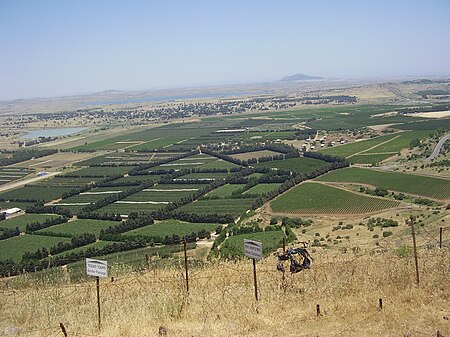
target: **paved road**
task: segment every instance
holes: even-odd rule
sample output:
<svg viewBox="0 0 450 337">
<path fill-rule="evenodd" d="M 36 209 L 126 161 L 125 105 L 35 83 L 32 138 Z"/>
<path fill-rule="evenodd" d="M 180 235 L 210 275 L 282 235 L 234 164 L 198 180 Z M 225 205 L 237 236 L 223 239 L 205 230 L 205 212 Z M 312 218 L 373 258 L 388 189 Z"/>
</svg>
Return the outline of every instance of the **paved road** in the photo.
<svg viewBox="0 0 450 337">
<path fill-rule="evenodd" d="M 431 160 L 437 158 L 439 155 L 441 149 L 445 142 L 449 139 L 450 139 L 450 133 L 448 134 L 447 134 L 441 138 L 433 151 L 433 152 L 427 159 L 427 160 Z"/>
</svg>

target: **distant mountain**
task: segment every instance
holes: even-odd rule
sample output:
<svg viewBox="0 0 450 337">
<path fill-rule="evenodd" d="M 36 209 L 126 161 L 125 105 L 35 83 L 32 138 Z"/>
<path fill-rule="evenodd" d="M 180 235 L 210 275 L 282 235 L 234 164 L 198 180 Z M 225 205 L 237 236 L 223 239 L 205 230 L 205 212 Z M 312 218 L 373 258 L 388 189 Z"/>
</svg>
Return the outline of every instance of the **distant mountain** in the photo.
<svg viewBox="0 0 450 337">
<path fill-rule="evenodd" d="M 312 80 L 323 79 L 322 77 L 312 76 L 304 74 L 299 73 L 293 75 L 287 76 L 281 79 L 280 81 L 289 82 L 297 81 Z"/>
</svg>

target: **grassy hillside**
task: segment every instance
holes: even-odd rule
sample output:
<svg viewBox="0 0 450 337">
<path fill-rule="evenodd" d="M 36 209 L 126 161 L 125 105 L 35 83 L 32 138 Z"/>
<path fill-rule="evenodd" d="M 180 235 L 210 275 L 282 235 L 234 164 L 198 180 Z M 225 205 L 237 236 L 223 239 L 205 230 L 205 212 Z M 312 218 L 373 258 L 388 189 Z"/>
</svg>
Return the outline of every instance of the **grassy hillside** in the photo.
<svg viewBox="0 0 450 337">
<path fill-rule="evenodd" d="M 353 253 L 312 252 L 314 260 L 311 269 L 292 275 L 287 273 L 284 283 L 276 267 L 276 259 L 272 256 L 257 263 L 258 286 L 260 301 L 255 305 L 251 260 L 246 259 L 236 262 L 213 262 L 201 267 L 190 266 L 189 295 L 185 291 L 181 265 L 146 271 L 131 275 L 126 268 L 109 270 L 116 280 L 101 279 L 102 331 L 97 330 L 95 278 L 81 283 L 72 283 L 70 272 L 62 272 L 49 278 L 41 278 L 37 287 L 34 280 L 23 277 L 11 282 L 1 280 L 2 300 L 0 330 L 16 329 L 26 336 L 63 336 L 58 324 L 64 323 L 69 336 L 117 336 L 128 337 L 157 336 L 160 329 L 166 331 L 167 336 L 374 336 L 436 336 L 437 329 L 445 336 L 450 335 L 450 326 L 447 319 L 449 291 L 447 274 L 443 272 L 448 266 L 448 256 L 436 249 L 419 251 L 421 269 L 421 282 L 419 288 L 414 283 L 414 266 L 411 257 L 401 258 L 397 255 L 378 251 Z M 316 316 L 316 304 L 320 304 L 321 316 Z M 378 307 L 378 298 L 383 299 L 383 310 Z"/>
</svg>

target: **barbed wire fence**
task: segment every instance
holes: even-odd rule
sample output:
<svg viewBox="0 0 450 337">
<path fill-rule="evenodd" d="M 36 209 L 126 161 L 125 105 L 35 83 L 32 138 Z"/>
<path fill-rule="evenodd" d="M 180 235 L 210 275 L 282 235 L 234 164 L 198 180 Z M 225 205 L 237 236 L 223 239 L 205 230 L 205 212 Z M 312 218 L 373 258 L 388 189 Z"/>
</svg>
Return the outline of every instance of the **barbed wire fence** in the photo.
<svg viewBox="0 0 450 337">
<path fill-rule="evenodd" d="M 373 263 L 371 259 L 380 258 L 387 263 L 392 264 L 392 270 L 401 258 L 397 255 L 388 253 L 389 247 L 381 239 L 379 245 L 374 247 L 372 243 L 360 244 L 357 250 L 348 249 L 339 253 L 323 251 L 318 254 L 314 261 L 324 266 L 334 266 L 340 270 L 340 279 L 333 279 L 320 270 L 311 269 L 309 273 L 289 274 L 284 279 L 275 267 L 275 255 L 258 262 L 259 288 L 264 300 L 264 294 L 274 293 L 281 298 L 290 294 L 299 294 L 313 288 L 325 294 L 330 291 L 325 288 L 331 283 L 337 284 L 336 288 L 352 283 L 356 274 L 363 275 L 368 284 L 378 284 L 381 277 L 372 271 L 377 268 L 368 268 L 359 271 L 361 260 L 368 264 Z M 161 289 L 160 296 L 170 299 L 175 296 L 181 301 L 180 312 L 189 306 L 190 296 L 186 291 L 186 280 L 182 266 L 177 268 L 170 267 L 158 268 L 150 262 L 147 269 L 135 272 L 130 275 L 115 276 L 113 279 L 102 282 L 101 291 L 102 305 L 119 299 L 123 301 L 134 298 L 138 294 L 147 294 L 154 292 L 154 289 Z M 250 262 L 240 260 L 230 260 L 228 261 L 214 261 L 190 269 L 189 278 L 192 293 L 197 294 L 207 288 L 210 297 L 223 299 L 222 305 L 235 306 L 242 301 L 242 297 L 250 295 L 253 284 Z M 92 300 L 96 287 L 94 282 L 73 283 L 58 284 L 37 284 L 33 287 L 18 290 L 11 287 L 0 287 L 1 298 L 12 298 L 15 304 L 18 297 L 34 299 L 37 293 L 50 299 L 56 304 L 63 302 L 72 302 L 81 297 L 87 301 Z M 448 253 L 448 245 L 439 246 L 436 242 L 436 237 L 447 243 L 450 239 L 450 226 L 442 227 L 442 235 L 434 229 L 419 227 L 419 234 L 424 243 L 420 246 L 420 259 L 423 263 L 443 257 L 443 253 Z M 44 336 L 99 336 L 92 332 L 73 331 L 61 322 L 61 327 L 49 324 L 45 327 L 19 331 L 22 336 L 37 334 Z M 356 323 L 352 323 L 333 336 L 344 336 L 358 325 L 372 319 L 377 313 L 371 313 Z M 208 297 L 201 297 L 201 305 L 215 315 L 221 315 L 220 311 Z M 413 271 L 413 260 L 407 257 L 401 264 Z M 382 276 L 394 284 L 397 280 L 395 273 L 390 273 Z M 316 319 L 313 308 L 310 309 L 310 313 L 303 320 Z M 414 334 L 429 335 L 429 333 L 411 329 Z M 410 282 L 414 278 L 411 272 Z M 147 305 L 152 305 L 149 299 Z M 389 319 L 396 320 L 395 316 Z M 397 319 L 397 324 L 402 325 Z"/>
</svg>

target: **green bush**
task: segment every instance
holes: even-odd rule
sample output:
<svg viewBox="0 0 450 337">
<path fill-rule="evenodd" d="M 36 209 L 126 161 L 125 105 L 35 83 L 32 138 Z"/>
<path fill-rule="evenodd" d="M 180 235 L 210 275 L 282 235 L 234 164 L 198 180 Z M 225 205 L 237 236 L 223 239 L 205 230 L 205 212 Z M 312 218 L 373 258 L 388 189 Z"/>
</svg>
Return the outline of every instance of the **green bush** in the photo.
<svg viewBox="0 0 450 337">
<path fill-rule="evenodd" d="M 384 238 L 391 236 L 393 233 L 389 231 L 384 231 L 382 234 Z"/>
</svg>

